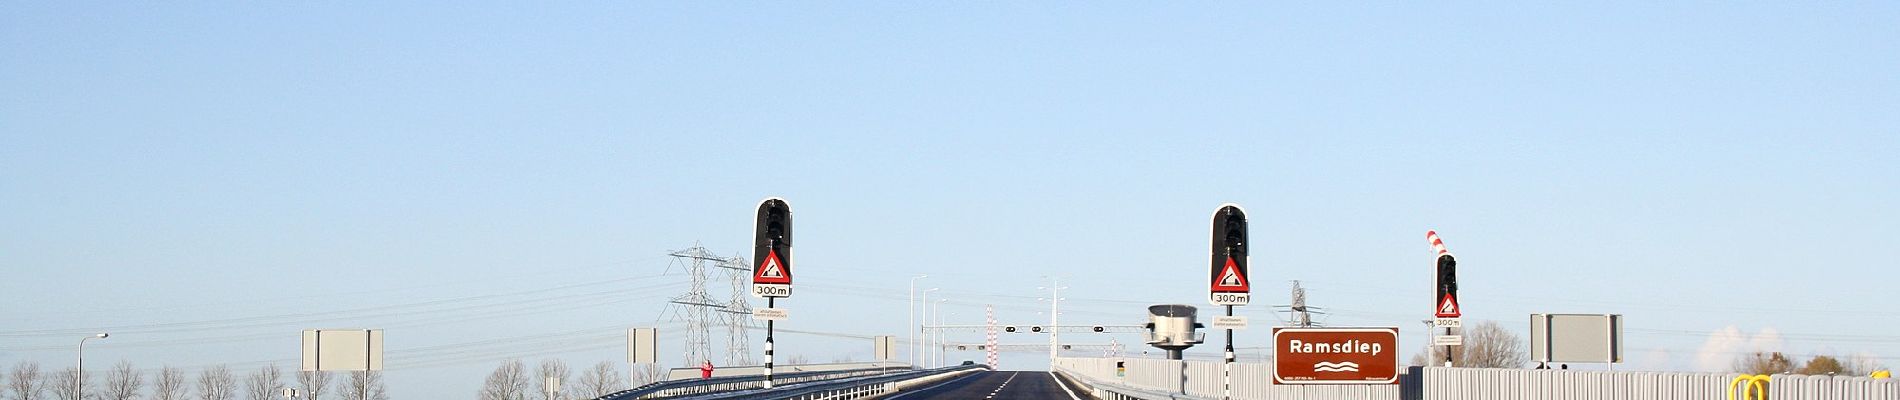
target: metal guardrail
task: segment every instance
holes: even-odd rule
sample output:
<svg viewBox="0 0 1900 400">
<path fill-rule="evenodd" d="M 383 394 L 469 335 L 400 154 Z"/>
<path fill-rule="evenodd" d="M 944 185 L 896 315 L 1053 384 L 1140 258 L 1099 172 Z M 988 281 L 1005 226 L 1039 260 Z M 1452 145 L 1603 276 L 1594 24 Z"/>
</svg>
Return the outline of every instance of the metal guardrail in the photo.
<svg viewBox="0 0 1900 400">
<path fill-rule="evenodd" d="M 938 375 L 988 368 L 982 365 L 967 365 L 925 370 L 912 370 L 908 368 L 884 367 L 849 370 L 779 373 L 773 376 L 774 389 L 765 389 L 760 375 L 734 376 L 664 381 L 606 395 L 594 400 L 679 399 L 711 400 L 716 399 L 781 399 L 830 398 L 843 399 L 858 398 L 857 393 L 885 392 L 897 390 L 900 382 L 928 378 Z M 823 394 L 823 397 L 809 397 L 812 393 Z"/>
<path fill-rule="evenodd" d="M 652 383 L 635 388 L 605 395 L 593 400 L 629 400 L 662 398 L 753 389 L 762 389 L 764 381 L 760 375 L 742 375 L 696 379 L 671 380 Z M 781 373 L 774 374 L 772 381 L 775 386 L 808 382 L 863 376 L 887 374 L 899 370 L 909 370 L 909 367 L 879 367 L 847 370 Z"/>
<path fill-rule="evenodd" d="M 782 364 L 774 367 L 775 375 L 802 372 L 833 371 L 894 367 L 905 369 L 910 369 L 910 365 L 906 363 L 894 362 L 855 362 L 851 363 Z M 763 375 L 764 365 L 748 365 L 746 366 L 721 366 L 713 373 L 713 377 L 739 376 L 743 375 L 756 376 Z M 668 369 L 664 381 L 692 379 L 702 379 L 702 371 L 696 366 L 691 367 Z"/>
<path fill-rule="evenodd" d="M 727 400 L 732 399 L 763 400 L 844 400 L 876 397 L 891 394 L 905 388 L 918 386 L 927 381 L 934 381 L 969 372 L 988 369 L 987 365 L 964 365 L 882 375 L 829 380 L 782 386 L 771 389 L 744 390 L 683 397 L 679 400 Z"/>
</svg>

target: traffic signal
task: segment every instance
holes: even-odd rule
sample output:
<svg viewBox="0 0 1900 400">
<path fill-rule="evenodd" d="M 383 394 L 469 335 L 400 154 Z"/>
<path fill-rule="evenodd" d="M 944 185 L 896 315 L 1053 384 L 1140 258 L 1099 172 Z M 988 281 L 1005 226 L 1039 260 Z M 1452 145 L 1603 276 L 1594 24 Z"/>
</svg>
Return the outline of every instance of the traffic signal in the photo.
<svg viewBox="0 0 1900 400">
<path fill-rule="evenodd" d="M 1230 203 L 1219 206 L 1211 221 L 1210 273 L 1209 300 L 1211 304 L 1223 306 L 1244 306 L 1250 303 L 1250 286 L 1247 219 L 1244 211 L 1237 205 Z"/>
<path fill-rule="evenodd" d="M 768 283 L 790 285 L 793 265 L 792 244 L 792 218 L 789 206 L 782 198 L 766 198 L 759 204 L 755 229 L 755 250 L 753 259 L 755 263 L 755 283 Z"/>
<path fill-rule="evenodd" d="M 1017 327 L 1013 326 L 1006 326 L 1005 328 L 1005 332 L 1012 333 L 1018 332 L 1017 331 Z"/>
<path fill-rule="evenodd" d="M 1043 330 L 1043 328 L 1039 326 L 1032 326 L 1031 328 L 1031 332 L 1034 333 L 1041 333 Z"/>
<path fill-rule="evenodd" d="M 1456 272 L 1456 261 L 1452 254 L 1441 254 L 1437 260 L 1437 267 L 1436 292 L 1433 300 L 1435 305 L 1448 296 L 1456 300 L 1457 293 Z"/>
<path fill-rule="evenodd" d="M 1092 331 L 1097 333 L 1101 333 L 1105 331 L 1105 327 L 1101 326 L 1092 326 Z"/>
</svg>

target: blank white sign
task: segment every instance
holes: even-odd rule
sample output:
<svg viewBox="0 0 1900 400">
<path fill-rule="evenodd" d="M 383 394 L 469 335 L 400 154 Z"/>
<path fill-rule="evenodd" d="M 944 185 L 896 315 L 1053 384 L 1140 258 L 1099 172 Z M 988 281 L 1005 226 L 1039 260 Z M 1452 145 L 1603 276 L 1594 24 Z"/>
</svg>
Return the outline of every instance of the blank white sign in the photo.
<svg viewBox="0 0 1900 400">
<path fill-rule="evenodd" d="M 383 371 L 383 331 L 374 329 L 312 329 L 303 331 L 301 371 Z"/>
</svg>

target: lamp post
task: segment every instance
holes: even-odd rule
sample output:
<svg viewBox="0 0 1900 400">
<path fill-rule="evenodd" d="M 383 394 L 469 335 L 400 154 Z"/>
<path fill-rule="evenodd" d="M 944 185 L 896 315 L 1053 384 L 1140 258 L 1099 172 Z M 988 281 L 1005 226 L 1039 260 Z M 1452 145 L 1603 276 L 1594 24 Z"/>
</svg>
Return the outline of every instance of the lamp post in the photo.
<svg viewBox="0 0 1900 400">
<path fill-rule="evenodd" d="M 1052 276 L 1043 276 L 1050 279 L 1050 285 L 1046 287 L 1037 287 L 1038 290 L 1050 290 L 1051 294 L 1048 300 L 1051 304 L 1049 334 L 1050 339 L 1049 352 L 1052 364 L 1059 354 L 1059 341 L 1057 333 L 1059 330 L 1059 302 L 1063 299 L 1059 296 L 1060 290 L 1068 288 L 1063 286 L 1058 286 L 1059 282 L 1057 278 Z"/>
<path fill-rule="evenodd" d="M 907 334 L 909 353 L 909 363 L 914 367 L 917 365 L 916 360 L 916 353 L 917 349 L 916 336 L 918 332 L 910 329 L 916 327 L 915 318 L 915 299 L 916 295 L 915 284 L 917 279 L 924 278 L 929 275 L 918 275 L 910 279 L 909 284 L 909 297 L 907 300 L 907 325 L 906 330 L 910 332 Z"/>
<path fill-rule="evenodd" d="M 931 313 L 937 317 L 936 325 L 939 329 L 935 333 L 934 337 L 936 342 L 935 350 L 933 352 L 933 367 L 941 367 L 943 363 L 943 332 L 941 329 L 943 325 L 943 316 L 941 310 L 941 305 L 946 299 L 938 299 L 935 307 Z"/>
<path fill-rule="evenodd" d="M 95 335 L 82 338 L 79 343 L 77 351 L 77 360 L 75 370 L 75 398 L 83 399 L 83 384 L 84 380 L 83 375 L 83 348 L 87 340 L 97 338 L 102 339 L 108 337 L 109 333 L 100 333 Z"/>
<path fill-rule="evenodd" d="M 929 293 L 940 289 L 938 288 L 930 288 L 923 291 L 922 302 L 923 317 L 922 319 L 923 323 L 917 329 L 925 335 L 925 339 L 926 345 L 922 349 L 927 358 L 930 353 L 928 346 L 930 332 L 924 331 L 923 326 L 928 326 L 930 319 L 929 301 L 928 297 Z"/>
</svg>

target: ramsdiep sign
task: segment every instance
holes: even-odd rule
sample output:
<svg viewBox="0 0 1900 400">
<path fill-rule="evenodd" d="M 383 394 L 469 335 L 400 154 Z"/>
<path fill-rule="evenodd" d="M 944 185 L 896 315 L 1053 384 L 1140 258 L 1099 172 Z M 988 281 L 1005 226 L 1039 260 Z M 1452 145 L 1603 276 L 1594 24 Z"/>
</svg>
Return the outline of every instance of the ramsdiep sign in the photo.
<svg viewBox="0 0 1900 400">
<path fill-rule="evenodd" d="M 1398 374 L 1398 328 L 1274 328 L 1272 333 L 1275 351 L 1274 384 L 1391 384 L 1396 382 Z"/>
</svg>

